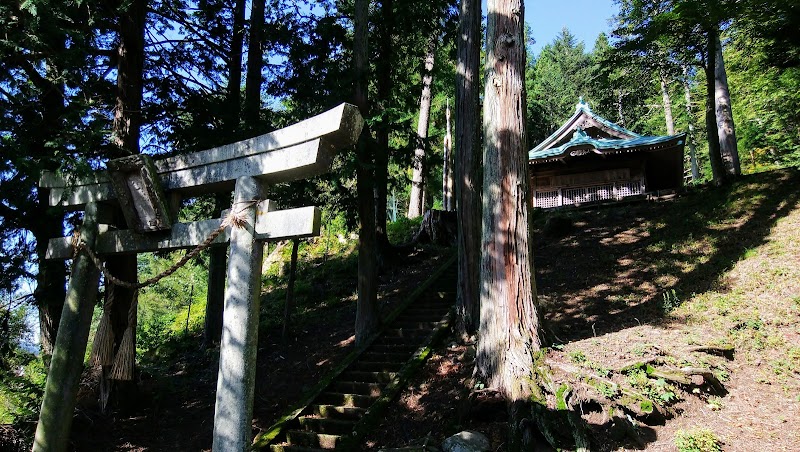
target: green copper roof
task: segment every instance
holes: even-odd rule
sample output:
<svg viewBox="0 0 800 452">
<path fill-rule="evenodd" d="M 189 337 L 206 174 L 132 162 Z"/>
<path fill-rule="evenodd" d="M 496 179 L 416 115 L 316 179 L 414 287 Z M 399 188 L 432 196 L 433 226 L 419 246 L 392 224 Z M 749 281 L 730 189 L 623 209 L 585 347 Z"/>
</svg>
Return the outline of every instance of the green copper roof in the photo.
<svg viewBox="0 0 800 452">
<path fill-rule="evenodd" d="M 671 141 L 676 141 L 676 145 L 683 145 L 684 134 L 672 136 L 639 136 L 629 139 L 596 139 L 589 137 L 583 130 L 578 129 L 570 141 L 560 146 L 552 148 L 540 150 L 535 149 L 529 152 L 529 160 L 536 160 L 549 158 L 567 154 L 575 150 L 588 150 L 595 149 L 601 151 L 622 150 L 622 151 L 640 147 L 652 146 L 667 143 Z"/>
<path fill-rule="evenodd" d="M 570 154 L 574 156 L 583 155 L 572 152 L 579 151 L 605 153 L 612 151 L 626 151 L 638 148 L 644 148 L 668 144 L 676 147 L 684 144 L 685 134 L 670 136 L 643 136 L 622 127 L 595 114 L 586 102 L 581 97 L 571 118 L 554 133 L 529 152 L 529 160 L 542 160 Z M 591 138 L 578 124 L 585 124 L 587 120 L 594 121 L 594 127 L 600 126 L 606 133 L 618 137 L 610 138 Z M 571 129 L 575 130 L 571 139 L 559 146 L 552 146 L 558 142 L 563 142 Z"/>
</svg>

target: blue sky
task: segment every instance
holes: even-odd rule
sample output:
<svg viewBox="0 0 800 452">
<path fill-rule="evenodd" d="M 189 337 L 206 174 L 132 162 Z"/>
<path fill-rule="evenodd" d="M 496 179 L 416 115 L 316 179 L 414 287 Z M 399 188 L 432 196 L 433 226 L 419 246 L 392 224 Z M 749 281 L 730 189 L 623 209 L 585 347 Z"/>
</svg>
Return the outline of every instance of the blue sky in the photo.
<svg viewBox="0 0 800 452">
<path fill-rule="evenodd" d="M 579 40 L 584 42 L 588 52 L 592 49 L 598 35 L 602 32 L 610 33 L 609 19 L 617 12 L 617 7 L 612 0 L 525 0 L 525 21 L 531 25 L 536 43 L 533 47 L 534 54 L 538 55 L 542 47 L 554 39 L 563 27 L 567 27 Z"/>
</svg>

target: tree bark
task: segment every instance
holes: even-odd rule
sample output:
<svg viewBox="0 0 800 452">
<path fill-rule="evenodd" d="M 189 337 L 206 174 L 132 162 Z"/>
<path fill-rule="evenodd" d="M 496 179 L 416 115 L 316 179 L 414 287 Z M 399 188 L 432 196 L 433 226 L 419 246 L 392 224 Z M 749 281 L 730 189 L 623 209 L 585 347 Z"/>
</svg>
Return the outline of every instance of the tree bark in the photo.
<svg viewBox="0 0 800 452">
<path fill-rule="evenodd" d="M 132 0 L 129 4 L 127 11 L 123 12 L 119 19 L 119 32 L 117 88 L 117 101 L 112 135 L 117 145 L 124 154 L 132 155 L 140 152 L 140 131 L 142 123 L 142 111 L 144 52 L 147 0 Z M 134 291 L 118 288 L 110 315 L 114 326 L 116 350 L 119 346 L 128 323 L 128 310 L 133 301 Z M 107 260 L 106 265 L 112 274 L 126 281 L 135 282 L 137 277 L 137 257 L 133 256 L 115 256 Z M 136 385 L 135 380 L 110 386 L 110 398 L 116 395 L 120 408 L 125 409 L 132 407 L 136 394 Z M 118 224 L 125 224 L 123 218 L 117 218 Z M 103 372 L 101 380 L 109 373 Z M 101 381 L 101 387 L 108 382 Z"/>
<path fill-rule="evenodd" d="M 420 111 L 417 132 L 417 141 L 413 159 L 413 167 L 412 184 L 407 218 L 416 218 L 422 215 L 424 207 L 425 162 L 428 138 L 429 120 L 431 104 L 431 88 L 433 77 L 432 71 L 434 64 L 436 41 L 436 37 L 431 37 L 429 44 L 424 66 L 424 71 L 422 79 L 422 93 L 420 99 Z"/>
<path fill-rule="evenodd" d="M 235 0 L 233 15 L 233 30 L 228 58 L 228 79 L 226 99 L 227 113 L 223 119 L 225 133 L 231 139 L 237 136 L 241 103 L 242 53 L 244 38 L 245 6 L 245 0 Z M 222 319 L 224 308 L 224 296 L 227 267 L 227 245 L 212 246 L 209 252 L 209 268 L 206 313 L 204 328 L 204 334 L 203 347 L 208 347 L 220 341 L 222 330 Z M 220 217 L 223 210 L 230 207 L 230 193 L 215 195 L 214 217 Z M 260 68 L 258 73 L 260 93 Z M 256 108 L 256 119 L 258 114 L 258 108 Z M 263 21 L 263 9 L 261 15 Z"/>
<path fill-rule="evenodd" d="M 52 355 L 65 298 L 67 273 L 65 262 L 58 260 L 46 260 L 46 252 L 49 239 L 63 236 L 64 213 L 59 209 L 52 209 L 49 205 L 49 190 L 38 187 L 34 204 L 23 212 L 23 217 L 36 241 L 36 250 L 38 261 L 38 272 L 36 276 L 36 288 L 33 294 L 39 315 L 40 344 L 44 355 Z M 52 152 L 48 147 L 48 141 L 55 140 L 57 135 L 61 130 L 61 121 L 65 108 L 63 100 L 59 93 L 64 90 L 54 82 L 60 75 L 59 69 L 49 64 L 47 68 L 49 89 L 43 90 L 41 96 L 42 112 L 41 121 L 37 129 L 39 133 L 32 145 L 32 154 L 40 159 L 42 170 L 56 171 L 59 166 L 52 157 Z M 64 49 L 64 42 L 60 39 L 54 39 L 50 44 L 54 52 Z"/>
<path fill-rule="evenodd" d="M 228 64 L 229 74 L 227 88 L 227 114 L 224 120 L 226 132 L 234 137 L 238 128 L 241 103 L 242 56 L 243 51 L 245 16 L 245 0 L 235 0 L 233 15 L 233 28 L 230 46 L 230 52 L 228 56 Z"/>
<path fill-rule="evenodd" d="M 284 311 L 282 339 L 285 343 L 288 338 L 288 332 L 290 325 L 291 314 L 294 310 L 295 303 L 294 300 L 294 287 L 296 279 L 296 273 L 298 257 L 298 254 L 300 239 L 293 239 L 289 273 Z"/>
<path fill-rule="evenodd" d="M 374 189 L 375 205 L 375 223 L 377 248 L 379 257 L 382 261 L 391 247 L 387 233 L 387 197 L 390 125 L 387 110 L 391 101 L 392 81 L 391 73 L 392 63 L 392 35 L 394 28 L 394 21 L 393 0 L 383 0 L 381 9 L 382 21 L 379 45 L 381 57 L 377 64 L 377 88 L 378 102 L 381 106 L 382 117 L 377 126 L 376 133 L 377 146 L 375 156 L 375 185 Z"/>
<path fill-rule="evenodd" d="M 670 95 L 668 89 L 668 85 L 666 75 L 662 73 L 660 76 L 660 80 L 665 118 L 667 133 L 669 136 L 675 135 L 675 126 L 673 116 L 671 100 Z"/>
<path fill-rule="evenodd" d="M 139 138 L 142 121 L 143 70 L 144 62 L 144 39 L 147 5 L 147 0 L 132 0 L 129 4 L 127 11 L 121 13 L 119 20 L 119 44 L 117 49 L 118 55 L 117 92 L 112 134 L 114 143 L 123 153 L 132 155 L 140 152 Z"/>
<path fill-rule="evenodd" d="M 228 244 L 220 244 L 209 247 L 209 260 L 207 296 L 204 325 L 203 348 L 207 348 L 219 343 L 222 332 L 222 320 L 224 308 L 224 295 L 227 267 L 227 258 Z M 215 195 L 215 202 L 213 214 L 214 219 L 221 217 L 223 211 L 231 206 L 231 200 L 229 192 Z"/>
<path fill-rule="evenodd" d="M 715 112 L 720 145 L 720 152 L 728 175 L 737 176 L 741 175 L 741 169 L 734 121 L 732 113 L 731 100 L 723 54 L 722 44 L 717 34 L 716 38 L 715 59 L 715 90 L 716 108 Z"/>
<path fill-rule="evenodd" d="M 481 231 L 480 180 L 479 171 L 481 160 L 480 147 L 480 129 L 479 125 L 480 111 L 479 91 L 480 87 L 479 69 L 480 57 L 481 4 L 479 0 L 461 0 L 457 49 L 456 103 L 455 132 L 455 181 L 458 236 L 458 278 L 456 312 L 456 328 L 462 341 L 477 331 L 479 319 L 479 256 Z"/>
<path fill-rule="evenodd" d="M 451 211 L 455 210 L 453 192 L 452 134 L 451 129 L 451 112 L 448 98 L 446 109 L 446 131 L 443 143 L 443 184 L 442 188 L 443 206 L 443 210 L 447 211 Z"/>
<path fill-rule="evenodd" d="M 358 296 L 355 329 L 355 341 L 357 346 L 362 345 L 379 326 L 377 299 L 377 283 L 374 191 L 372 185 L 374 174 L 371 170 L 373 163 L 370 147 L 370 130 L 365 126 L 358 141 L 356 154 L 357 164 L 357 187 L 359 223 L 358 284 L 357 288 Z M 369 0 L 355 0 L 354 29 L 354 66 L 355 78 L 354 101 L 364 117 L 368 116 L 367 72 L 368 36 L 368 10 Z"/>
<path fill-rule="evenodd" d="M 716 65 L 716 56 L 717 29 L 710 29 L 707 34 L 707 42 L 706 63 L 704 67 L 706 78 L 706 124 L 708 139 L 709 158 L 711 163 L 713 182 L 716 186 L 720 186 L 726 183 L 727 175 L 721 155 L 720 143 L 717 124 L 715 107 L 716 101 L 716 87 L 715 83 Z"/>
<path fill-rule="evenodd" d="M 688 125 L 688 135 L 687 139 L 689 147 L 691 171 L 693 182 L 700 180 L 700 175 L 696 153 L 694 126 L 694 115 L 691 102 L 691 89 L 689 84 L 688 69 L 684 66 L 684 87 Z"/>
<path fill-rule="evenodd" d="M 265 0 L 253 0 L 250 18 L 250 32 L 248 48 L 247 69 L 245 88 L 244 113 L 244 120 L 250 130 L 256 129 L 260 118 L 262 76 L 261 72 L 263 67 L 263 35 L 265 11 Z"/>
<path fill-rule="evenodd" d="M 527 166 L 525 81 L 524 10 L 522 0 L 489 0 L 488 9 L 484 107 L 484 134 L 483 227 L 480 275 L 481 291 L 481 317 L 476 364 L 477 375 L 488 385 L 503 394 L 510 406 L 509 451 L 523 450 L 521 419 L 529 409 L 520 409 L 529 404 L 534 367 L 533 356 L 541 347 L 539 314 L 536 302 L 536 291 L 532 265 L 532 243 L 529 226 L 529 187 Z"/>
</svg>

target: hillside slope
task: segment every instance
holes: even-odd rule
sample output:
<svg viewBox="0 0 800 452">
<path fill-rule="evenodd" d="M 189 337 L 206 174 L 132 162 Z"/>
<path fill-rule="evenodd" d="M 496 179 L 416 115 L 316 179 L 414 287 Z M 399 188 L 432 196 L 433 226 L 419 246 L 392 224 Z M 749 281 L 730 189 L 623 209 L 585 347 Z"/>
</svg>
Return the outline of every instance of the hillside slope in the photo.
<svg viewBox="0 0 800 452">
<path fill-rule="evenodd" d="M 800 171 L 787 170 L 747 176 L 732 186 L 720 189 L 696 189 L 672 201 L 538 214 L 535 223 L 535 262 L 540 303 L 546 313 L 548 333 L 556 342 L 546 355 L 558 378 L 577 387 L 589 380 L 596 383 L 592 397 L 616 404 L 624 398 L 624 387 L 652 398 L 667 416 L 621 416 L 590 402 L 574 407 L 590 424 L 593 450 L 684 450 L 769 451 L 797 450 L 800 438 Z M 462 403 L 475 383 L 471 378 L 473 353 L 451 343 L 432 358 L 426 369 L 395 404 L 394 415 L 387 418 L 383 431 L 370 437 L 366 449 L 426 442 L 434 444 L 465 427 L 489 433 L 495 448 L 503 446 L 503 411 L 486 411 L 486 400 L 470 405 Z M 650 365 L 679 369 L 698 367 L 709 369 L 725 388 L 713 388 L 709 382 L 680 384 L 650 374 Z M 733 347 L 733 353 L 709 354 L 698 350 L 699 346 Z"/>
</svg>

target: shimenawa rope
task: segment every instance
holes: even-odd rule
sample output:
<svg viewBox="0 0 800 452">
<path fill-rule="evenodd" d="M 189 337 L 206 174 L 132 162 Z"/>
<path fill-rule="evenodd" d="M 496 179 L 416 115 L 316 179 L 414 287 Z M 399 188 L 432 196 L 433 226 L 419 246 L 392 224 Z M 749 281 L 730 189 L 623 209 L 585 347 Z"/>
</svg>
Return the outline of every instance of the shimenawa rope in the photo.
<svg viewBox="0 0 800 452">
<path fill-rule="evenodd" d="M 129 380 L 133 378 L 135 363 L 135 335 L 137 318 L 138 296 L 139 289 L 152 285 L 164 278 L 171 275 L 211 245 L 218 236 L 228 227 L 244 227 L 245 222 L 241 213 L 247 208 L 260 201 L 251 200 L 235 203 L 244 205 L 238 212 L 232 209 L 217 229 L 211 232 L 204 241 L 167 269 L 143 282 L 130 282 L 121 280 L 110 273 L 100 258 L 80 238 L 80 233 L 76 232 L 73 236 L 73 260 L 81 252 L 85 252 L 92 262 L 103 274 L 109 287 L 100 322 L 95 338 L 92 351 L 92 364 L 104 366 L 113 365 L 109 379 Z M 118 351 L 115 358 L 113 351 L 114 334 L 110 317 L 110 310 L 113 305 L 115 294 L 114 285 L 134 290 L 132 302 L 129 309 L 126 329 Z"/>
</svg>

